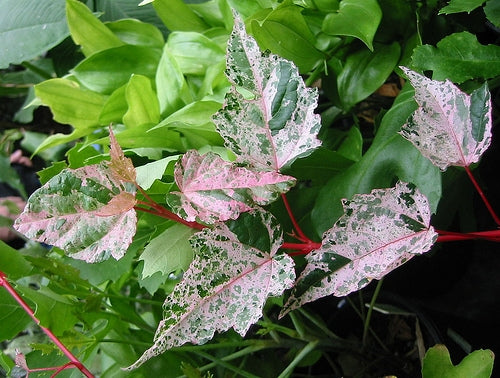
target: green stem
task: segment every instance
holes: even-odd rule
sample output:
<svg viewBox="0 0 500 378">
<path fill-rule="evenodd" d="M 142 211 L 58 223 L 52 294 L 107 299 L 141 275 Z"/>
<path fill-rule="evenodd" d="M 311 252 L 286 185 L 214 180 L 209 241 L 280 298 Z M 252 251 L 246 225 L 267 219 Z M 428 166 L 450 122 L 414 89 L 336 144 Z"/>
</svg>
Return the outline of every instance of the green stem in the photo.
<svg viewBox="0 0 500 378">
<path fill-rule="evenodd" d="M 366 342 L 370 324 L 372 314 L 375 303 L 380 292 L 381 287 L 383 282 L 383 277 L 382 279 L 378 281 L 377 285 L 373 294 L 365 319 L 363 332 L 362 343 L 363 347 L 366 347 Z"/>
<path fill-rule="evenodd" d="M 260 350 L 266 347 L 255 345 L 243 349 L 219 359 L 207 353 L 200 351 L 195 352 L 202 357 L 214 362 L 211 363 L 198 368 L 201 372 L 217 366 L 218 365 L 222 366 L 230 370 L 235 372 L 241 376 L 245 377 L 254 378 L 259 378 L 254 375 L 236 367 L 228 363 L 227 362 L 256 352 Z"/>
<path fill-rule="evenodd" d="M 334 339 L 341 340 L 341 338 L 334 333 L 324 324 L 317 319 L 316 318 L 301 307 L 296 310 L 297 311 L 305 317 L 313 324 L 322 332 L 329 337 Z"/>
<path fill-rule="evenodd" d="M 312 351 L 313 351 L 319 342 L 319 340 L 315 340 L 310 342 L 295 356 L 295 357 L 292 361 L 287 367 L 278 377 L 279 378 L 284 378 L 290 376 L 293 371 L 295 368 L 300 362 L 304 358 Z"/>
</svg>

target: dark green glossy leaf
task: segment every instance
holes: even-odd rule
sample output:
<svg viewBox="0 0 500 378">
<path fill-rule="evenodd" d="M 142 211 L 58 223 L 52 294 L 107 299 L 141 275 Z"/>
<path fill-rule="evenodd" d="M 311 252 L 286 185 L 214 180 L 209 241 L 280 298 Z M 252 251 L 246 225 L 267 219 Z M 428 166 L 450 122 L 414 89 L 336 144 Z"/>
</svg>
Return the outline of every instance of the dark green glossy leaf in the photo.
<svg viewBox="0 0 500 378">
<path fill-rule="evenodd" d="M 106 23 L 106 27 L 115 35 L 126 44 L 142 46 L 149 46 L 149 47 L 161 49 L 165 42 L 161 31 L 153 25 L 133 19 L 123 19 L 117 21 Z"/>
<path fill-rule="evenodd" d="M 105 26 L 90 10 L 86 5 L 79 1 L 75 0 L 67 0 L 66 5 L 66 15 L 71 35 L 75 43 L 81 46 L 82 51 L 86 57 L 103 50 L 123 45 L 124 43 Z"/>
<path fill-rule="evenodd" d="M 484 2 L 484 0 L 450 0 L 448 4 L 439 11 L 439 14 L 451 14 L 455 13 L 466 12 L 470 13 L 473 10 L 481 6 Z"/>
<path fill-rule="evenodd" d="M 297 65 L 301 72 L 308 72 L 323 58 L 323 54 L 314 47 L 315 39 L 301 12 L 303 8 L 287 2 L 269 13 L 265 17 L 262 21 L 258 20 L 253 20 L 251 26 L 252 33 L 262 50 L 268 50 L 284 58 L 292 61 Z"/>
<path fill-rule="evenodd" d="M 489 21 L 497 27 L 500 27 L 500 4 L 498 1 L 490 0 L 485 3 L 486 4 L 483 9 L 486 16 Z"/>
<path fill-rule="evenodd" d="M 328 230 L 343 213 L 341 198 L 351 198 L 354 194 L 368 193 L 374 188 L 390 187 L 399 179 L 406 182 L 414 183 L 429 200 L 432 212 L 436 210 L 441 194 L 441 172 L 408 141 L 401 137 L 398 133 L 401 127 L 417 107 L 413 99 L 413 92 L 408 85 L 406 90 L 402 91 L 391 109 L 385 114 L 372 145 L 359 162 L 353 165 L 341 174 L 336 176 L 327 183 L 321 191 L 312 212 L 312 220 L 319 235 Z"/>
<path fill-rule="evenodd" d="M 11 64 L 18 64 L 36 58 L 51 48 L 55 46 L 68 36 L 69 32 L 65 18 L 65 0 L 41 0 L 37 1 L 27 0 L 3 0 L 1 5 L 2 9 L 0 13 L 0 44 L 2 47 L 2 52 L 0 55 L 0 68 L 6 68 Z"/>
<path fill-rule="evenodd" d="M 9 278 L 14 280 L 23 277 L 28 276 L 32 270 L 32 266 L 23 256 L 20 252 L 14 249 L 6 244 L 0 240 L 0 271 L 4 272 Z"/>
<path fill-rule="evenodd" d="M 429 45 L 424 45 L 417 47 L 414 51 L 412 58 L 412 68 L 422 71 L 433 70 L 433 80 L 443 80 L 448 79 L 455 83 L 461 83 L 467 80 L 477 78 L 488 79 L 500 75 L 500 46 L 494 45 L 483 45 L 479 43 L 475 35 L 468 32 L 463 32 L 450 35 L 438 42 L 436 47 Z"/>
<path fill-rule="evenodd" d="M 154 79 L 161 54 L 160 50 L 148 47 L 127 45 L 119 47 L 111 48 L 96 53 L 84 60 L 73 69 L 72 72 L 79 82 L 87 88 L 98 93 L 110 94 L 115 90 L 128 82 L 132 74 L 139 74 Z"/>
<path fill-rule="evenodd" d="M 491 120 L 489 114 L 491 111 L 491 96 L 486 82 L 484 85 L 471 93 L 470 100 L 470 117 L 472 125 L 472 137 L 478 142 L 483 140 L 487 129 L 491 127 Z"/>
<path fill-rule="evenodd" d="M 376 0 L 366 0 L 362 1 L 354 0 L 341 0 L 338 11 L 327 14 L 324 20 L 323 27 L 323 32 L 330 35 L 338 35 L 355 37 L 363 41 L 370 50 L 373 50 L 373 38 L 376 32 L 382 17 L 382 12 Z"/>
<path fill-rule="evenodd" d="M 399 43 L 395 42 L 390 45 L 376 45 L 374 51 L 362 50 L 348 56 L 343 69 L 337 79 L 337 83 L 340 100 L 345 110 L 347 110 L 373 93 L 383 84 L 394 69 L 400 57 L 400 48 Z"/>
</svg>

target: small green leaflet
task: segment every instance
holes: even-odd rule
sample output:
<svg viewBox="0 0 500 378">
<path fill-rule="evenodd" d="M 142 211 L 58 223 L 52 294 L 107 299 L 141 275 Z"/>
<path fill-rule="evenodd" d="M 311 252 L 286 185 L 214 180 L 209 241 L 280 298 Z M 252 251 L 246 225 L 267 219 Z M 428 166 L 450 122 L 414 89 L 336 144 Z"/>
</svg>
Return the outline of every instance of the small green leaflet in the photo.
<svg viewBox="0 0 500 378">
<path fill-rule="evenodd" d="M 232 327 L 241 335 L 245 335 L 250 326 L 262 316 L 262 308 L 268 297 L 281 295 L 283 291 L 292 286 L 295 278 L 293 259 L 285 254 L 275 255 L 283 241 L 281 230 L 277 221 L 271 214 L 260 211 L 242 214 L 245 219 L 245 224 L 259 224 L 258 230 L 263 228 L 268 232 L 254 237 L 233 233 L 226 224 L 220 223 L 212 229 L 206 229 L 194 235 L 191 240 L 194 251 L 194 260 L 181 281 L 164 301 L 164 317 L 157 329 L 153 346 L 144 353 L 129 369 L 136 368 L 149 359 L 173 347 L 179 346 L 187 342 L 202 344 L 210 340 L 216 331 L 225 331 Z M 271 241 L 267 244 L 257 241 L 260 249 L 254 246 L 255 239 Z"/>
<path fill-rule="evenodd" d="M 224 139 L 226 146 L 238 156 L 238 162 L 261 169 L 278 171 L 283 167 L 292 163 L 296 158 L 307 156 L 322 143 L 316 137 L 320 127 L 320 116 L 314 113 L 318 95 L 315 89 L 307 88 L 293 63 L 275 55 L 262 54 L 255 40 L 246 34 L 244 22 L 236 15 L 233 31 L 228 43 L 227 56 L 227 77 L 233 85 L 226 97 L 224 107 L 213 117 L 217 129 Z"/>
<path fill-rule="evenodd" d="M 104 162 L 98 165 L 87 166 L 73 170 L 65 169 L 46 183 L 30 197 L 24 211 L 15 222 L 15 228 L 29 238 L 41 242 L 45 242 L 63 249 L 71 257 L 89 262 L 97 262 L 107 259 L 111 256 L 118 260 L 124 255 L 131 242 L 136 230 L 136 215 L 133 207 L 135 203 L 135 189 L 128 184 L 126 189 L 112 171 Z"/>
<path fill-rule="evenodd" d="M 482 154 L 489 146 L 491 142 L 491 106 L 490 95 L 486 84 L 474 91 L 470 96 L 463 92 L 447 79 L 445 82 L 435 81 L 401 66 L 415 90 L 415 99 L 419 107 L 402 127 L 400 134 L 414 144 L 421 153 L 443 171 L 450 165 L 466 167 L 473 163 L 478 162 Z"/>
<path fill-rule="evenodd" d="M 373 190 L 370 194 L 357 194 L 349 201 L 343 200 L 344 213 L 330 230 L 324 232 L 322 247 L 306 256 L 308 263 L 299 278 L 290 297 L 283 310 L 281 316 L 302 305 L 328 295 L 344 296 L 365 286 L 373 279 L 380 279 L 387 274 L 414 256 L 428 251 L 438 237 L 430 223 L 430 210 L 427 198 L 418 191 L 414 185 L 400 182 L 394 188 Z"/>
<path fill-rule="evenodd" d="M 282 175 L 273 171 L 261 171 L 237 166 L 233 163 L 225 161 L 216 154 L 211 152 L 201 155 L 195 150 L 189 150 L 176 165 L 175 174 L 175 180 L 181 192 L 171 192 L 167 198 L 170 205 L 175 212 L 188 221 L 199 221 L 210 223 L 232 219 L 236 219 L 241 212 L 249 211 L 257 205 L 265 205 L 276 199 L 280 193 L 287 192 L 296 181 L 293 177 Z"/>
</svg>

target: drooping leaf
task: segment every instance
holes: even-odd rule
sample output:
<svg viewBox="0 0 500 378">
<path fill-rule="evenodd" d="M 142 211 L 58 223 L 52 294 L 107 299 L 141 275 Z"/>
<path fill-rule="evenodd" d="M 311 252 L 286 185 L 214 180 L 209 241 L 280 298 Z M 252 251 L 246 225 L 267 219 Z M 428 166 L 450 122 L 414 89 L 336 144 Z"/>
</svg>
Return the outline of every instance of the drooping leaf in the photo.
<svg viewBox="0 0 500 378">
<path fill-rule="evenodd" d="M 317 102 L 317 91 L 306 87 L 294 64 L 275 55 L 268 55 L 261 53 L 254 39 L 247 35 L 242 21 L 236 16 L 234 28 L 228 43 L 227 68 L 228 79 L 234 86 L 226 96 L 224 107 L 214 117 L 217 129 L 225 140 L 226 146 L 236 154 L 240 162 L 263 169 L 279 171 L 283 167 L 293 162 L 296 158 L 310 154 L 321 143 L 316 137 L 320 127 L 320 117 L 313 112 Z M 246 98 L 236 88 L 241 87 L 250 92 L 254 98 Z"/>
<path fill-rule="evenodd" d="M 179 269 L 186 270 L 191 262 L 193 257 L 193 252 L 188 240 L 194 234 L 194 229 L 188 227 L 181 224 L 175 224 L 167 229 L 159 235 L 152 239 L 141 254 L 140 259 L 144 261 L 144 266 L 142 272 L 142 278 L 150 276 L 157 272 L 161 272 L 166 275 Z"/>
<path fill-rule="evenodd" d="M 108 166 L 117 180 L 127 182 L 134 183 L 136 179 L 136 172 L 132 162 L 130 158 L 126 158 L 121 148 L 116 139 L 111 127 L 109 127 L 110 147 L 110 156 L 111 160 Z"/>
<path fill-rule="evenodd" d="M 462 91 L 449 81 L 442 82 L 431 80 L 409 69 L 402 67 L 415 90 L 415 99 L 420 106 L 401 129 L 401 135 L 413 143 L 419 151 L 443 171 L 450 165 L 457 166 L 467 166 L 478 161 L 491 142 L 491 111 L 490 96 L 485 86 L 473 95 L 474 101 L 471 105 L 471 97 Z"/>
<path fill-rule="evenodd" d="M 382 18 L 382 12 L 378 3 L 376 0 L 367 0 L 363 1 L 351 0 L 341 0 L 338 11 L 333 12 L 327 15 L 323 23 L 323 30 L 326 34 L 350 36 L 355 37 L 363 41 L 370 50 L 373 50 L 373 39 Z"/>
<path fill-rule="evenodd" d="M 321 248 L 306 256 L 308 263 L 297 282 L 293 292 L 282 313 L 285 313 L 306 303 L 328 295 L 343 296 L 360 289 L 374 279 L 379 279 L 414 256 L 428 251 L 438 236 L 430 224 L 430 211 L 428 201 L 413 185 L 399 182 L 394 188 L 373 190 L 370 194 L 355 195 L 350 201 L 343 200 L 344 213 L 330 230 L 324 233 Z"/>
<path fill-rule="evenodd" d="M 36 58 L 61 42 L 69 33 L 65 18 L 65 4 L 64 0 L 42 0 L 34 2 L 30 0 L 4 0 L 2 3 L 2 12 L 0 12 L 0 44 L 2 47 L 2 52 L 0 55 L 0 68 L 6 68 L 11 64 L 18 64 Z"/>
<path fill-rule="evenodd" d="M 199 220 L 203 222 L 210 223 L 232 219 L 236 219 L 240 213 L 251 210 L 256 204 L 264 205 L 276 199 L 279 194 L 287 191 L 295 182 L 295 178 L 270 171 L 260 171 L 238 166 L 224 160 L 214 153 L 210 152 L 201 156 L 196 150 L 189 150 L 176 165 L 175 179 L 181 193 L 170 193 L 168 200 L 173 209 L 182 217 L 189 221 Z"/>
<path fill-rule="evenodd" d="M 451 360 L 449 352 L 446 346 L 438 344 L 428 350 L 424 358 L 422 366 L 422 378 L 490 378 L 493 370 L 494 354 L 491 350 L 476 350 L 467 355 L 460 363 L 454 366 Z"/>
<path fill-rule="evenodd" d="M 282 242 L 282 233 L 277 220 L 268 213 L 260 212 L 244 213 L 246 223 L 254 225 L 260 231 L 263 227 L 266 232 L 243 237 L 230 230 L 227 225 L 221 223 L 212 229 L 206 229 L 194 235 L 191 240 L 195 255 L 191 265 L 184 275 L 183 280 L 166 299 L 164 303 L 164 318 L 160 323 L 155 336 L 154 345 L 144 353 L 138 361 L 129 368 L 135 368 L 151 358 L 170 348 L 189 342 L 200 345 L 211 339 L 216 331 L 224 331 L 232 327 L 236 331 L 242 335 L 262 316 L 262 308 L 268 296 L 278 296 L 293 284 L 294 276 L 293 260 L 286 254 L 275 255 Z M 253 228 L 245 227 L 246 233 L 252 233 Z M 257 249 L 256 244 L 263 247 Z"/>
<path fill-rule="evenodd" d="M 136 215 L 133 209 L 118 214 L 107 216 L 98 215 L 99 211 L 107 206 L 110 201 L 121 193 L 126 192 L 132 195 L 135 188 L 124 188 L 121 181 L 117 180 L 111 169 L 105 163 L 92 166 L 87 166 L 73 170 L 67 168 L 55 176 L 33 194 L 29 199 L 24 211 L 15 222 L 15 229 L 32 239 L 62 248 L 71 257 L 89 262 L 97 262 L 107 259 L 111 256 L 118 260 L 124 255 L 132 240 L 136 227 Z"/>
<path fill-rule="evenodd" d="M 416 47 L 412 56 L 412 68 L 422 71 L 433 70 L 433 80 L 443 80 L 448 79 L 451 81 L 459 84 L 470 79 L 479 78 L 488 79 L 500 75 L 500 46 L 494 45 L 484 45 L 479 43 L 476 36 L 468 32 L 460 32 L 447 36 L 437 43 L 436 47 L 429 45 L 424 45 Z"/>
</svg>

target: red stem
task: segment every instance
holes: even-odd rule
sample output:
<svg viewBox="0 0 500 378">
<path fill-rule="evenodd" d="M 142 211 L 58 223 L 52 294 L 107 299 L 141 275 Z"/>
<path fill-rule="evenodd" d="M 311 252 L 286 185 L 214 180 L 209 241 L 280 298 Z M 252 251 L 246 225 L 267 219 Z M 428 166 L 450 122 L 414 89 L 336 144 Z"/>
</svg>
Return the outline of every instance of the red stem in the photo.
<svg viewBox="0 0 500 378">
<path fill-rule="evenodd" d="M 465 165 L 465 170 L 470 179 L 480 196 L 487 208 L 496 224 L 500 226 L 500 219 L 495 212 L 486 197 L 481 188 L 475 179 L 469 167 Z"/>
<path fill-rule="evenodd" d="M 70 360 L 72 365 L 79 369 L 85 376 L 90 378 L 94 378 L 94 375 L 88 370 L 85 367 L 57 337 L 53 333 L 51 330 L 40 325 L 40 321 L 36 317 L 33 310 L 30 307 L 21 297 L 11 285 L 8 281 L 5 273 L 0 270 L 0 286 L 3 286 L 8 292 L 19 304 L 25 311 L 52 341 L 66 356 Z"/>
<path fill-rule="evenodd" d="M 290 253 L 290 255 L 305 254 L 307 254 L 314 250 L 318 249 L 321 247 L 321 243 L 317 243 L 312 241 L 310 241 L 306 243 L 290 243 L 286 242 L 279 248 L 293 250 L 299 251 L 296 253 Z"/>
<path fill-rule="evenodd" d="M 297 222 L 294 216 L 288 201 L 285 194 L 283 192 L 281 195 L 282 200 L 289 216 L 291 221 L 294 228 L 297 233 L 297 239 L 302 241 L 305 242 L 312 242 L 303 232 Z"/>
<path fill-rule="evenodd" d="M 443 242 L 464 240 L 481 239 L 498 242 L 500 242 L 500 230 L 494 230 L 478 232 L 468 233 L 461 233 L 438 230 L 437 231 L 439 235 L 437 241 L 438 242 Z"/>
</svg>

